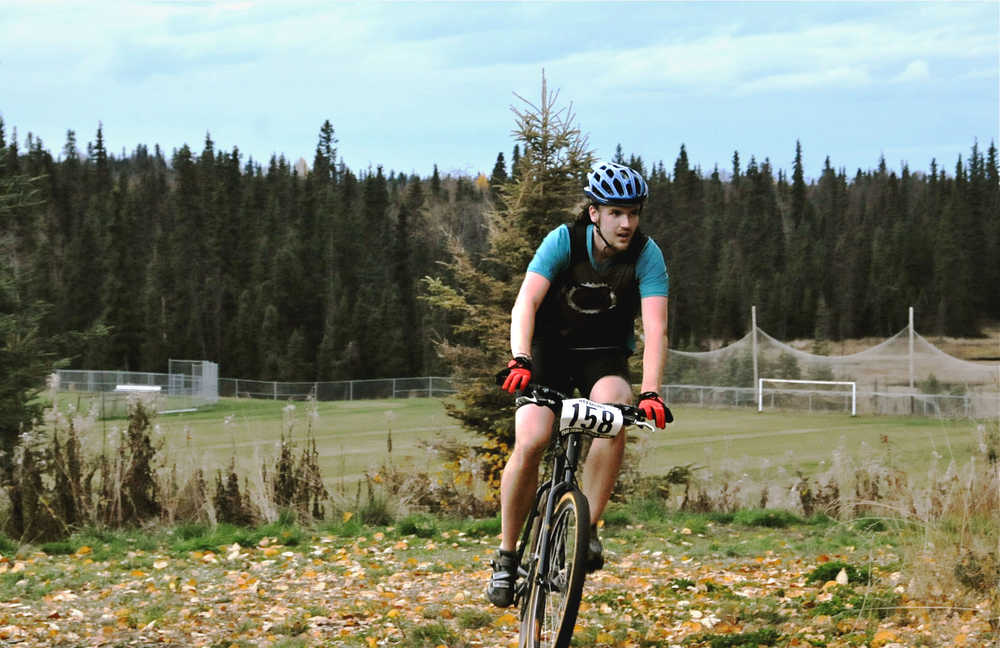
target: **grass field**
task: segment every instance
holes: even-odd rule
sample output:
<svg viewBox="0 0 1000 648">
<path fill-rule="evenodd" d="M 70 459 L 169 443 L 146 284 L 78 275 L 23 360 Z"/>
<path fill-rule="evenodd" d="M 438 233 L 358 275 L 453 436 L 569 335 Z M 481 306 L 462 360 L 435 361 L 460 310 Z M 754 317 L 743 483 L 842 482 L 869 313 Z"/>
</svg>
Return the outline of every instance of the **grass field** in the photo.
<svg viewBox="0 0 1000 648">
<path fill-rule="evenodd" d="M 925 418 L 862 416 L 852 417 L 842 414 L 809 414 L 776 411 L 759 413 L 749 409 L 705 409 L 694 407 L 675 408 L 676 422 L 663 431 L 637 434 L 641 473 L 662 474 L 674 466 L 693 464 L 714 470 L 740 470 L 760 479 L 781 471 L 811 474 L 825 470 L 836 452 L 857 465 L 876 458 L 884 464 L 901 466 L 909 473 L 924 471 L 935 461 L 942 467 L 953 459 L 963 464 L 977 449 L 981 433 L 976 422 Z M 214 472 L 236 457 L 239 465 L 268 464 L 277 454 L 277 444 L 283 432 L 301 446 L 309 430 L 317 443 L 322 471 L 329 487 L 354 482 L 383 463 L 434 470 L 439 463 L 421 444 L 442 435 L 472 441 L 476 439 L 448 417 L 440 399 L 407 399 L 314 403 L 290 403 L 263 400 L 223 399 L 216 406 L 196 412 L 161 415 L 156 421 L 170 459 L 182 467 L 191 466 Z M 107 433 L 122 421 L 98 422 L 96 433 Z M 392 453 L 387 450 L 391 431 Z"/>
</svg>

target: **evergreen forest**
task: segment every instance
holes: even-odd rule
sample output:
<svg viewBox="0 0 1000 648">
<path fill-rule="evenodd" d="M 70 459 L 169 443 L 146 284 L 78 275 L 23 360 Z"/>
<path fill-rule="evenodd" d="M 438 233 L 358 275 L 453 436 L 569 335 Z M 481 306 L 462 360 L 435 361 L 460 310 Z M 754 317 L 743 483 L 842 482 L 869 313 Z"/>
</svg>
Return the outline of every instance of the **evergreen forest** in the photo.
<svg viewBox="0 0 1000 648">
<path fill-rule="evenodd" d="M 338 156 L 336 131 L 329 121 L 320 125 L 314 158 L 303 165 L 275 155 L 265 163 L 244 157 L 238 149 L 220 150 L 208 135 L 199 151 L 185 144 L 170 153 L 142 145 L 116 156 L 106 149 L 102 125 L 85 145 L 71 131 L 55 155 L 31 134 L 21 143 L 0 124 L 0 247 L 3 255 L 0 310 L 72 368 L 166 371 L 168 357 L 218 361 L 221 376 L 304 381 L 428 375 L 449 373 L 434 344 L 450 336 L 456 322 L 423 299 L 426 277 L 452 273 L 455 245 L 483 268 L 488 268 L 488 214 L 495 210 L 504 187 L 519 174 L 520 149 L 498 154 L 492 174 L 472 177 L 437 170 L 429 178 L 377 168 L 349 169 Z M 985 322 L 1000 320 L 1000 186 L 996 144 L 983 153 L 977 142 L 945 165 L 932 159 L 925 170 L 889 169 L 884 159 L 850 174 L 828 158 L 819 179 L 805 179 L 801 146 L 794 144 L 790 175 L 768 161 L 734 153 L 729 167 L 706 171 L 692 163 L 683 144 L 672 163 L 650 162 L 617 149 L 613 159 L 631 165 L 648 177 L 651 197 L 642 215 L 642 226 L 663 248 L 670 275 L 670 346 L 691 349 L 741 337 L 750 327 L 750 305 L 757 305 L 759 326 L 780 339 L 888 336 L 907 325 L 907 306 L 915 306 L 920 332 L 974 337 Z"/>
</svg>

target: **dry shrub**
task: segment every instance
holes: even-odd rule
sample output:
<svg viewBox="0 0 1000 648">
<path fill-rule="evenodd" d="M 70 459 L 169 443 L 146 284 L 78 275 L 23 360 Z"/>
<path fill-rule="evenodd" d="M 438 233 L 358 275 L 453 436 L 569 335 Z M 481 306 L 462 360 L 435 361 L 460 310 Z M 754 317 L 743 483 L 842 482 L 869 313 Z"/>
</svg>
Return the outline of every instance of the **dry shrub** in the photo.
<svg viewBox="0 0 1000 648">
<path fill-rule="evenodd" d="M 154 441 L 151 421 L 154 414 L 148 402 L 139 397 L 129 398 L 127 426 L 123 431 L 112 427 L 110 439 L 103 439 L 99 453 L 84 447 L 83 439 L 96 437 L 96 411 L 81 415 L 71 407 L 66 413 L 55 409 L 47 411 L 43 420 L 30 433 L 22 435 L 16 450 L 13 474 L 6 488 L 10 507 L 4 531 L 7 535 L 25 542 L 36 542 L 60 538 L 82 525 L 138 526 L 159 518 L 161 513 L 157 455 L 161 442 Z"/>
<path fill-rule="evenodd" d="M 130 396 L 124 428 L 112 427 L 105 433 L 98 427 L 96 410 L 82 415 L 71 406 L 67 411 L 51 408 L 30 434 L 23 435 L 17 447 L 11 480 L 5 487 L 6 499 L 2 532 L 22 542 L 40 542 L 59 539 L 84 526 L 116 528 L 180 522 L 224 522 L 242 525 L 276 521 L 282 512 L 291 511 L 299 520 L 323 519 L 329 498 L 319 470 L 317 449 L 310 421 L 301 453 L 291 438 L 296 419 L 289 413 L 276 461 L 256 458 L 254 468 L 242 477 L 234 455 L 227 468 L 216 471 L 213 490 L 206 482 L 206 470 L 188 461 L 182 469 L 165 455 L 153 403 L 138 396 Z"/>
<path fill-rule="evenodd" d="M 452 437 L 441 435 L 432 440 L 419 442 L 428 454 L 439 456 L 444 465 L 442 469 L 434 473 L 413 469 L 404 470 L 392 463 L 391 436 L 387 437 L 387 459 L 380 465 L 366 472 L 364 482 L 358 484 L 353 503 L 353 510 L 358 511 L 386 509 L 390 518 L 413 512 L 421 512 L 459 517 L 484 517 L 494 515 L 498 509 L 498 487 L 492 486 L 487 476 L 491 473 L 483 461 L 483 455 L 472 446 Z M 350 508 L 351 503 L 341 497 L 340 508 Z"/>
</svg>

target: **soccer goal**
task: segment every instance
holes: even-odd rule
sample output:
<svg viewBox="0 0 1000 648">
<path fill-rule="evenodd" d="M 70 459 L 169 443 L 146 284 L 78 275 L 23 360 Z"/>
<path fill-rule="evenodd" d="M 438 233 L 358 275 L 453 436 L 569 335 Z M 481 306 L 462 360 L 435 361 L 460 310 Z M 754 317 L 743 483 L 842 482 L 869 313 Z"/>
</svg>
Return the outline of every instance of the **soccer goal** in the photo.
<svg viewBox="0 0 1000 648">
<path fill-rule="evenodd" d="M 809 410 L 812 411 L 814 398 L 821 398 L 828 399 L 833 395 L 842 396 L 846 400 L 848 393 L 846 389 L 840 390 L 832 390 L 827 387 L 839 386 L 850 387 L 849 397 L 851 415 L 856 416 L 857 393 L 856 382 L 852 381 L 833 381 L 760 378 L 758 386 L 758 411 L 763 412 L 765 397 L 765 383 L 800 385 L 823 385 L 825 388 L 815 389 L 796 388 L 786 389 L 771 389 L 769 394 L 771 398 L 771 405 L 775 406 L 775 398 L 779 395 L 791 395 L 798 398 L 807 398 L 809 405 Z"/>
</svg>

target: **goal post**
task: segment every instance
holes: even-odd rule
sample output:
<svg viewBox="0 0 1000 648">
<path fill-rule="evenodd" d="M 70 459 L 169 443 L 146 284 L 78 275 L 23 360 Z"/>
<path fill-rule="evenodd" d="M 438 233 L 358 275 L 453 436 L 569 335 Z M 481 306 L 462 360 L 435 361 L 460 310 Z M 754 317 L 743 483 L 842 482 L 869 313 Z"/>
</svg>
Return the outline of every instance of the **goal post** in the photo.
<svg viewBox="0 0 1000 648">
<path fill-rule="evenodd" d="M 760 378 L 758 382 L 758 412 L 762 412 L 764 403 L 764 383 L 784 383 L 804 385 L 829 385 L 850 386 L 850 395 L 851 415 L 856 416 L 857 393 L 856 382 L 852 381 L 834 381 L 812 380 L 790 379 L 764 378 Z"/>
</svg>

